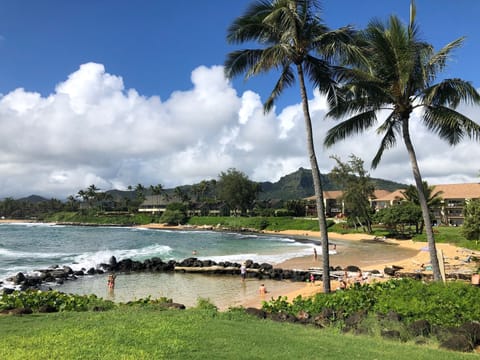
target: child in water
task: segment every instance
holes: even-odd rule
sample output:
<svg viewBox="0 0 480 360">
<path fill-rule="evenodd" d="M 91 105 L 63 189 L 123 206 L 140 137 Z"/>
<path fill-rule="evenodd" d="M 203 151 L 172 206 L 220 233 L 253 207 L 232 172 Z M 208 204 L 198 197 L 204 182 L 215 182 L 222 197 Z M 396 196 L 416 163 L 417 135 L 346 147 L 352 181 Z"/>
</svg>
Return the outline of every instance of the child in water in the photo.
<svg viewBox="0 0 480 360">
<path fill-rule="evenodd" d="M 259 294 L 262 296 L 264 296 L 267 292 L 266 288 L 264 284 L 261 284 L 259 288 Z"/>
<path fill-rule="evenodd" d="M 108 277 L 107 281 L 107 285 L 109 289 L 113 290 L 115 286 L 115 280 L 116 276 L 113 274 L 109 274 Z"/>
</svg>

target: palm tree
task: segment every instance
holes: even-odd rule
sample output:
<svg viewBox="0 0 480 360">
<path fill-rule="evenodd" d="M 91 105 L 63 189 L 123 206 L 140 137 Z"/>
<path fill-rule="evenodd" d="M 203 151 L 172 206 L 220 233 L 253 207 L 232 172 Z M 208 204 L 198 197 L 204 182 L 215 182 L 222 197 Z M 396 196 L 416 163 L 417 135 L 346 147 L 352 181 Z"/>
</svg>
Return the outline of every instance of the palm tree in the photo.
<svg viewBox="0 0 480 360">
<path fill-rule="evenodd" d="M 439 191 L 435 192 L 435 186 L 431 185 L 428 185 L 427 181 L 422 181 L 422 190 L 425 196 L 426 201 L 429 208 L 440 205 L 442 198 L 443 191 Z M 401 192 L 404 196 L 406 200 L 415 204 L 420 205 L 418 193 L 418 189 L 413 185 L 411 185 L 406 188 L 406 190 Z"/>
<path fill-rule="evenodd" d="M 81 189 L 82 190 L 79 190 L 76 196 L 77 197 L 82 198 L 83 201 L 87 201 L 88 197 L 87 192 L 85 190 Z"/>
<path fill-rule="evenodd" d="M 97 185 L 92 184 L 87 188 L 86 193 L 86 194 L 89 200 L 96 199 L 97 195 L 97 194 L 100 189 L 95 186 Z"/>
<path fill-rule="evenodd" d="M 441 276 L 427 202 L 423 190 L 422 179 L 410 133 L 411 113 L 416 109 L 422 109 L 421 122 L 431 131 L 452 145 L 458 144 L 465 135 L 478 140 L 480 136 L 480 126 L 467 117 L 455 110 L 460 103 L 479 103 L 480 96 L 471 84 L 460 79 L 446 79 L 434 85 L 437 75 L 445 66 L 451 52 L 462 44 L 463 38 L 456 39 L 436 53 L 431 45 L 420 40 L 415 19 L 415 6 L 413 0 L 410 9 L 410 20 L 407 27 L 393 15 L 386 24 L 374 19 L 362 33 L 362 38 L 365 42 L 366 64 L 355 63 L 340 93 L 336 103 L 332 103 L 328 116 L 336 118 L 351 116 L 328 131 L 325 142 L 328 147 L 350 135 L 361 133 L 377 124 L 377 114 L 382 111 L 389 111 L 384 121 L 377 129 L 377 133 L 384 135 L 379 148 L 372 162 L 372 168 L 377 167 L 385 150 L 391 148 L 396 144 L 397 136 L 401 136 L 408 152 L 424 220 L 434 279 L 440 280 Z"/>
<path fill-rule="evenodd" d="M 139 202 L 143 202 L 145 199 L 145 194 L 146 188 L 140 183 L 138 183 L 135 187 L 135 191 L 136 197 Z"/>
<path fill-rule="evenodd" d="M 67 205 L 69 209 L 69 210 L 73 211 L 77 210 L 78 206 L 78 203 L 75 197 L 76 196 L 70 195 L 67 199 Z"/>
<path fill-rule="evenodd" d="M 188 202 L 190 199 L 186 191 L 185 191 L 179 186 L 177 186 L 174 190 L 174 196 L 175 196 L 183 202 Z"/>
<path fill-rule="evenodd" d="M 330 292 L 330 285 L 327 229 L 320 173 L 314 147 L 312 126 L 306 87 L 306 77 L 323 93 L 327 94 L 330 98 L 334 96 L 336 85 L 335 81 L 336 69 L 332 64 L 338 54 L 342 55 L 349 52 L 349 43 L 352 39 L 352 30 L 348 27 L 332 31 L 328 29 L 317 15 L 319 9 L 318 0 L 263 0 L 252 3 L 243 15 L 237 18 L 228 29 L 227 42 L 237 44 L 257 42 L 262 48 L 238 50 L 228 54 L 225 63 L 225 73 L 228 79 L 244 73 L 247 78 L 274 70 L 279 70 L 280 76 L 264 106 L 264 112 L 271 110 L 275 101 L 285 88 L 292 86 L 295 82 L 295 76 L 298 78 L 307 138 L 308 154 L 312 170 L 323 253 L 323 286 L 325 292 Z M 319 57 L 313 56 L 314 51 Z"/>
<path fill-rule="evenodd" d="M 163 185 L 159 183 L 160 184 L 154 185 L 150 185 L 150 188 L 152 195 L 159 195 L 166 194 L 164 189 Z"/>
<path fill-rule="evenodd" d="M 435 186 L 429 186 L 426 181 L 422 181 L 422 190 L 426 199 L 429 210 L 429 214 L 432 215 L 432 209 L 439 206 L 441 204 L 443 191 L 439 191 L 435 192 Z M 406 188 L 406 190 L 401 192 L 404 197 L 406 201 L 410 202 L 420 207 L 420 204 L 417 187 L 413 185 L 411 185 Z M 425 223 L 422 221 L 419 228 L 417 227 L 417 233 L 422 233 Z"/>
</svg>

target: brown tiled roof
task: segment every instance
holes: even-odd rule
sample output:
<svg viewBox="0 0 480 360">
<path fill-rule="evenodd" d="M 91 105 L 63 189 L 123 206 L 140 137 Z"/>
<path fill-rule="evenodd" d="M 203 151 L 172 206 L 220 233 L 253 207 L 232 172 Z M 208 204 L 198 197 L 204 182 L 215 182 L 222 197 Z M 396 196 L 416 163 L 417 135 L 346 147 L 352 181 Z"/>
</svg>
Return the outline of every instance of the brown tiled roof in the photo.
<svg viewBox="0 0 480 360">
<path fill-rule="evenodd" d="M 464 183 L 460 184 L 447 184 L 435 185 L 434 188 L 433 193 L 441 191 L 440 197 L 444 199 L 480 199 L 480 183 Z M 375 197 L 374 201 L 391 201 L 405 198 L 402 193 L 406 189 L 399 189 L 392 192 L 385 190 L 375 190 L 374 195 Z M 336 199 L 342 196 L 342 191 L 325 191 L 323 193 L 325 199 Z M 315 195 L 307 198 L 305 200 L 315 200 Z"/>
<path fill-rule="evenodd" d="M 438 192 L 441 191 L 440 197 L 444 199 L 476 199 L 480 198 L 480 183 L 463 183 L 461 184 L 447 184 L 435 185 L 434 192 Z"/>
<path fill-rule="evenodd" d="M 380 199 L 390 194 L 390 191 L 386 190 L 375 190 L 374 193 L 374 199 Z"/>
<path fill-rule="evenodd" d="M 393 192 L 389 192 L 383 196 L 382 197 L 378 197 L 374 200 L 379 201 L 391 201 L 399 199 L 403 199 L 405 198 L 403 194 L 401 193 L 405 191 L 405 189 L 398 189 Z"/>
<path fill-rule="evenodd" d="M 442 192 L 439 196 L 444 199 L 471 199 L 480 198 L 480 183 L 465 183 L 461 184 L 449 184 L 435 185 L 432 193 Z M 389 193 L 382 196 L 377 196 L 375 200 L 380 201 L 391 201 L 397 199 L 404 199 L 402 192 L 406 191 L 403 189 L 399 189 L 393 192 Z"/>
<path fill-rule="evenodd" d="M 334 190 L 336 191 L 324 191 L 323 193 L 324 199 L 337 199 L 342 196 L 343 192 L 339 190 Z M 312 196 L 305 198 L 305 200 L 310 201 L 314 201 L 316 198 L 315 194 L 314 196 Z"/>
<path fill-rule="evenodd" d="M 335 190 L 337 191 L 325 191 L 323 192 L 325 200 L 326 199 L 336 199 L 342 196 L 343 195 L 343 191 Z"/>
</svg>

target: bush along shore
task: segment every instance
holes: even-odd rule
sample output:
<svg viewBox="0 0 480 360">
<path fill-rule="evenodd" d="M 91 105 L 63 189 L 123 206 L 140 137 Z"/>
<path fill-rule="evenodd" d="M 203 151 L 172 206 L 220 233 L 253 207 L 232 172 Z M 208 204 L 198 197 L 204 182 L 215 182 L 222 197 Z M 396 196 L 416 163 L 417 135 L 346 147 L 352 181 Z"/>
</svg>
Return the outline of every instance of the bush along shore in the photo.
<svg viewBox="0 0 480 360">
<path fill-rule="evenodd" d="M 248 312 L 260 318 L 269 318 L 275 320 L 314 325 L 320 327 L 335 326 L 345 333 L 361 334 L 381 337 L 402 342 L 413 341 L 418 344 L 427 344 L 435 341 L 442 348 L 463 352 L 480 351 L 480 304 L 478 300 L 480 288 L 461 281 L 444 282 L 424 282 L 403 278 L 368 284 L 357 284 L 347 289 L 328 294 L 319 293 L 312 297 L 304 298 L 300 296 L 291 301 L 283 297 L 264 303 L 262 310 L 254 309 L 247 309 Z"/>
</svg>

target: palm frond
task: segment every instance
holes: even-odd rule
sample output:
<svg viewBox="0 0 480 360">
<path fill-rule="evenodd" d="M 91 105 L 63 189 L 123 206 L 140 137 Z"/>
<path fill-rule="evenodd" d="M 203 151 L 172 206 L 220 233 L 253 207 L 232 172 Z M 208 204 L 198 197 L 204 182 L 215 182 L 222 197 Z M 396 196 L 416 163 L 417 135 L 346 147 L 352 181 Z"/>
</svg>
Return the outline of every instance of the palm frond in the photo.
<svg viewBox="0 0 480 360">
<path fill-rule="evenodd" d="M 349 63 L 359 63 L 366 62 L 361 40 L 357 32 L 351 26 L 347 26 L 337 29 L 328 31 L 328 27 L 322 26 L 314 30 L 317 35 L 313 34 L 312 49 L 321 57 L 330 61 Z"/>
<path fill-rule="evenodd" d="M 240 50 L 234 51 L 228 54 L 225 62 L 224 67 L 225 76 L 230 79 L 235 77 L 241 74 L 245 73 L 245 79 L 252 75 L 252 70 L 256 67 L 258 62 L 263 58 L 263 54 L 264 50 L 260 49 L 246 49 L 244 50 Z"/>
<path fill-rule="evenodd" d="M 271 12 L 272 6 L 271 1 L 265 0 L 260 0 L 251 4 L 247 9 L 243 15 L 235 19 L 234 21 L 227 30 L 227 42 L 232 44 L 237 43 L 237 44 L 252 41 L 262 43 L 268 42 L 271 38 L 272 34 L 271 27 L 264 22 L 265 17 Z"/>
<path fill-rule="evenodd" d="M 447 141 L 451 145 L 456 145 L 466 136 L 477 141 L 480 140 L 480 125 L 462 114 L 450 108 L 442 106 L 427 106 L 422 119 L 426 127 L 431 131 L 437 134 L 441 138 Z"/>
<path fill-rule="evenodd" d="M 432 55 L 427 64 L 428 73 L 430 74 L 430 77 L 433 77 L 444 69 L 446 65 L 446 63 L 450 56 L 450 53 L 455 49 L 459 47 L 463 44 L 465 37 L 461 37 L 446 45 L 436 53 Z"/>
<path fill-rule="evenodd" d="M 281 75 L 270 95 L 266 102 L 264 104 L 264 111 L 265 113 L 269 112 L 272 108 L 275 101 L 285 88 L 291 86 L 295 83 L 295 77 L 290 66 L 286 66 L 283 70 Z"/>
<path fill-rule="evenodd" d="M 383 155 L 384 151 L 394 147 L 396 144 L 396 134 L 399 130 L 399 123 L 395 120 L 395 116 L 393 112 L 392 112 L 377 130 L 377 133 L 386 133 L 383 137 L 378 150 L 371 164 L 372 169 L 376 168 L 380 162 Z"/>
<path fill-rule="evenodd" d="M 346 120 L 335 126 L 328 131 L 323 144 L 327 147 L 329 147 L 351 135 L 358 134 L 374 125 L 377 119 L 376 116 L 376 111 L 367 111 L 356 115 Z"/>
<path fill-rule="evenodd" d="M 307 55 L 303 63 L 304 71 L 309 80 L 311 81 L 314 86 L 319 88 L 320 92 L 327 92 L 329 88 L 331 83 L 334 83 L 334 74 L 332 66 L 327 62 L 309 55 Z"/>
<path fill-rule="evenodd" d="M 356 77 L 360 74 L 360 77 L 354 79 L 340 87 L 338 91 L 337 97 L 334 102 L 329 102 L 330 110 L 325 116 L 335 118 L 339 118 L 366 111 L 377 111 L 387 106 L 385 105 L 392 103 L 389 93 L 384 88 L 380 82 L 370 77 L 365 76 L 361 72 L 357 74 L 349 74 L 348 76 Z"/>
<path fill-rule="evenodd" d="M 422 99 L 422 103 L 432 106 L 447 106 L 455 109 L 461 102 L 473 104 L 480 102 L 480 95 L 474 87 L 470 83 L 460 79 L 446 79 L 439 83 L 424 90 L 424 93 Z"/>
</svg>

